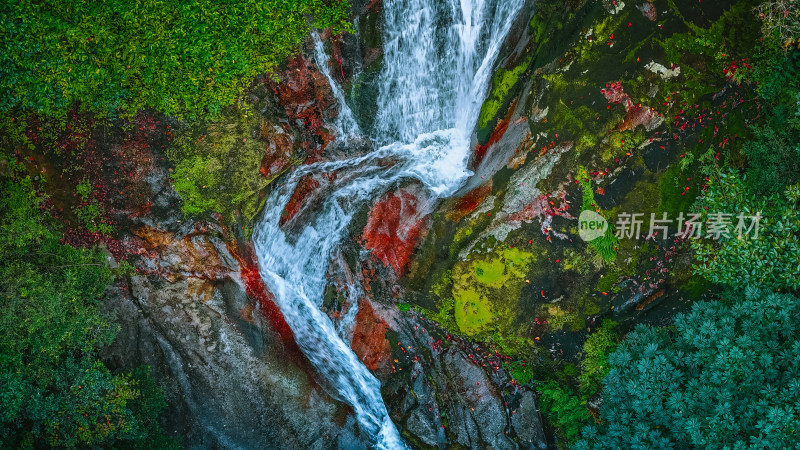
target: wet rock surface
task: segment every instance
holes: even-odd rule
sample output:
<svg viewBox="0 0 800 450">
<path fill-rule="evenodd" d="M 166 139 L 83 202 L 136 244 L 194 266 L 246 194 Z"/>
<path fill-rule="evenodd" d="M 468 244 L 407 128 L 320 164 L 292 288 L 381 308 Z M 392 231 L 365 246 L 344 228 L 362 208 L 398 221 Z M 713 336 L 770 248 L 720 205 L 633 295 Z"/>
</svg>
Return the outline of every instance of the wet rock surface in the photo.
<svg viewBox="0 0 800 450">
<path fill-rule="evenodd" d="M 392 343 L 392 353 L 395 358 L 392 375 L 385 377 L 383 392 L 393 418 L 410 442 L 421 447 L 452 448 L 456 446 L 471 448 L 547 448 L 541 421 L 532 392 L 514 384 L 509 376 L 499 365 L 498 360 L 487 354 L 479 346 L 453 337 L 436 325 L 413 315 L 401 315 L 388 309 L 382 309 L 391 328 L 390 335 L 398 340 Z"/>
<path fill-rule="evenodd" d="M 252 264 L 247 247 L 239 248 L 223 226 L 214 220 L 193 223 L 177 220 L 159 222 L 158 227 L 140 226 L 129 241 L 139 245 L 137 271 L 106 303 L 107 309 L 119 319 L 121 331 L 114 344 L 105 351 L 105 358 L 112 367 L 131 369 L 145 364 L 151 367 L 153 377 L 165 391 L 168 407 L 163 417 L 164 430 L 192 448 L 261 448 L 265 447 L 318 448 L 364 447 L 363 438 L 349 415 L 349 409 L 329 396 L 314 380 L 314 375 L 289 333 L 282 333 L 276 317 L 270 317 L 263 301 L 250 287 Z"/>
</svg>

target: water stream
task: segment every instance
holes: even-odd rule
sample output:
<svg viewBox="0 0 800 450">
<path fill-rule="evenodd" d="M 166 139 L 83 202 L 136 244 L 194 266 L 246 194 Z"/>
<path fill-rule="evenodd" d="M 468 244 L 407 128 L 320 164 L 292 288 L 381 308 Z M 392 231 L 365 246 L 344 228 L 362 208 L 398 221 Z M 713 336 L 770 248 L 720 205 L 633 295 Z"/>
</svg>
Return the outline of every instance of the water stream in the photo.
<svg viewBox="0 0 800 450">
<path fill-rule="evenodd" d="M 282 189 L 275 189 L 267 200 L 262 218 L 253 234 L 262 277 L 273 294 L 299 346 L 325 384 L 336 391 L 330 393 L 353 408 L 360 427 L 376 448 L 393 449 L 406 447 L 389 416 L 380 394 L 380 383 L 362 363 L 342 338 L 327 315 L 320 311 L 329 263 L 355 212 L 403 180 L 416 179 L 423 183 L 432 198 L 442 198 L 453 194 L 471 174 L 467 167 L 470 138 L 478 116 L 495 59 L 514 18 L 524 0 L 384 0 L 384 57 L 375 125 L 368 135 L 378 148 L 365 156 L 304 166 L 290 174 Z M 279 224 L 281 215 L 299 179 L 307 174 L 337 173 L 334 189 L 300 231 L 289 237 Z M 315 35 L 316 58 L 340 103 L 339 134 L 343 138 L 359 131 L 343 95 L 328 71 L 323 45 Z"/>
</svg>

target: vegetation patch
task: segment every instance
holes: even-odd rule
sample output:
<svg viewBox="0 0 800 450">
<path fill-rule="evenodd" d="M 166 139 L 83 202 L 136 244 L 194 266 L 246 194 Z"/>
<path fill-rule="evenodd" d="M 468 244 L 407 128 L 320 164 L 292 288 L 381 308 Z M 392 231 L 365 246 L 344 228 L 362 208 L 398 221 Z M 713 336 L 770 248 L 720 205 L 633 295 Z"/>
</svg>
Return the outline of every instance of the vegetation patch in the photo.
<svg viewBox="0 0 800 450">
<path fill-rule="evenodd" d="M 498 112 L 508 101 L 508 95 L 513 87 L 517 84 L 520 76 L 527 70 L 530 60 L 526 61 L 511 69 L 498 69 L 493 79 L 492 89 L 482 106 L 479 118 L 479 128 L 486 128 L 490 122 L 495 118 Z"/>
<path fill-rule="evenodd" d="M 239 97 L 255 76 L 272 70 L 298 49 L 311 26 L 322 29 L 334 26 L 334 32 L 349 28 L 347 20 L 349 5 L 345 0 L 314 0 L 246 1 L 228 5 L 206 0 L 188 3 L 175 0 L 164 2 L 147 0 L 139 2 L 74 2 L 70 1 L 5 3 L 0 9 L 3 19 L 0 46 L 5 49 L 0 55 L 0 114 L 18 107 L 48 116 L 59 116 L 75 104 L 100 116 L 124 114 L 131 116 L 140 110 L 152 109 L 165 114 L 190 119 L 211 119 Z"/>
<path fill-rule="evenodd" d="M 252 136 L 260 125 L 261 116 L 248 105 L 230 107 L 220 116 L 221 120 L 209 124 L 201 130 L 179 132 L 173 144 L 167 152 L 168 157 L 176 163 L 173 178 L 175 188 L 183 200 L 183 212 L 188 216 L 197 216 L 209 211 L 221 213 L 228 224 L 241 222 L 247 231 L 261 206 L 260 192 L 278 175 L 268 179 L 261 174 L 260 169 L 265 152 L 265 142 Z M 286 160 L 286 168 L 294 162 Z"/>
</svg>

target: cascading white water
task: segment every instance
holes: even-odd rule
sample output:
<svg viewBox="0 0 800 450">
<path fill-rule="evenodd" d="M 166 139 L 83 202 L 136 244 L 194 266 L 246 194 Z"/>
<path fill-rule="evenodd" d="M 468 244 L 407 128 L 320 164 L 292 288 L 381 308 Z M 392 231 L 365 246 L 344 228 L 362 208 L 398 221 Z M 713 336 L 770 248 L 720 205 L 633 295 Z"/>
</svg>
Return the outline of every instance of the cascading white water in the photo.
<svg viewBox="0 0 800 450">
<path fill-rule="evenodd" d="M 377 116 L 371 139 L 381 147 L 367 155 L 346 160 L 318 163 L 302 167 L 292 173 L 282 189 L 273 191 L 266 203 L 264 214 L 254 233 L 254 241 L 259 260 L 261 275 L 274 296 L 300 348 L 335 396 L 353 407 L 360 426 L 378 448 L 394 449 L 406 447 L 389 416 L 380 394 L 380 384 L 337 333 L 333 323 L 320 309 L 331 255 L 338 245 L 356 210 L 403 180 L 417 179 L 427 187 L 432 197 L 446 197 L 455 192 L 471 173 L 467 169 L 470 136 L 475 125 L 495 58 L 516 14 L 524 0 L 384 0 L 384 57 Z M 310 174 L 336 172 L 335 188 L 299 235 L 289 238 L 280 226 L 280 217 L 300 177 Z M 340 136 L 354 132 L 345 128 L 352 115 L 342 96 L 336 95 L 340 102 Z M 322 67 L 326 61 L 320 40 L 315 38 L 318 61 Z M 334 83 L 325 66 L 323 73 Z"/>
<path fill-rule="evenodd" d="M 360 131 L 352 112 L 345 102 L 344 95 L 341 89 L 336 83 L 331 75 L 327 62 L 328 58 L 324 50 L 324 46 L 317 32 L 314 29 L 311 34 L 314 42 L 315 57 L 317 65 L 330 84 L 334 96 L 342 107 L 336 119 L 336 125 L 339 130 L 339 137 L 345 137 L 359 135 Z"/>
</svg>

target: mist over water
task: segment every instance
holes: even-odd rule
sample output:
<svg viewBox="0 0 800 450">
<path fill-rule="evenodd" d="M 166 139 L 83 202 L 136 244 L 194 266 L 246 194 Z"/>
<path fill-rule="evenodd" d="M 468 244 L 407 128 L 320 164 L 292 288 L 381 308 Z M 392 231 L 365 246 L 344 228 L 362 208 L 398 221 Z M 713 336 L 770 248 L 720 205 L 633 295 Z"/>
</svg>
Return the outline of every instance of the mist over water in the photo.
<svg viewBox="0 0 800 450">
<path fill-rule="evenodd" d="M 257 225 L 253 237 L 262 276 L 293 332 L 298 345 L 335 397 L 352 406 L 361 429 L 377 448 L 393 449 L 406 447 L 389 416 L 380 394 L 380 383 L 362 363 L 343 339 L 328 316 L 320 311 L 331 256 L 338 246 L 355 212 L 403 180 L 418 179 L 435 199 L 452 195 L 472 173 L 467 168 L 470 138 L 480 110 L 498 51 L 523 0 L 385 0 L 384 5 L 384 55 L 375 125 L 367 136 L 379 147 L 367 155 L 340 161 L 323 162 L 301 167 L 291 174 L 282 189 L 274 189 L 266 202 L 262 219 Z M 300 178 L 306 175 L 337 172 L 335 186 L 303 228 L 289 239 L 279 223 L 281 215 Z M 341 91 L 329 73 L 324 47 L 315 33 L 315 55 L 319 67 L 330 83 L 340 109 L 336 124 L 341 138 L 361 134 Z"/>
</svg>

